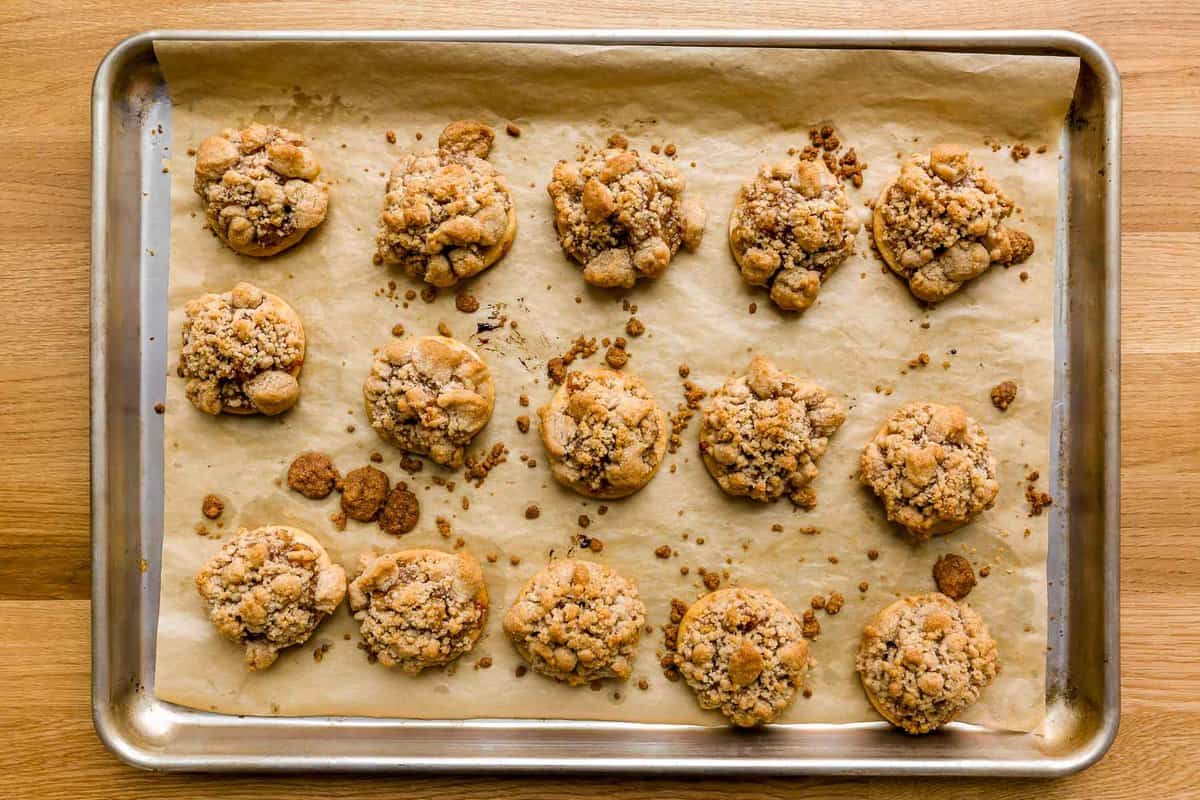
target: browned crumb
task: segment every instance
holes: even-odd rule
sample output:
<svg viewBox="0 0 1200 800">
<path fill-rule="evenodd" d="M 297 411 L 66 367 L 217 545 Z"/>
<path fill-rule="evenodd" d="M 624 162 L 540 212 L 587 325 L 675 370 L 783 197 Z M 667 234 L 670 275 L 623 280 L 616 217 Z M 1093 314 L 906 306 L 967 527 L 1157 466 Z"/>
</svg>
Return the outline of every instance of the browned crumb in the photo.
<svg viewBox="0 0 1200 800">
<path fill-rule="evenodd" d="M 410 301 L 415 299 L 417 297 L 417 293 L 415 289 L 411 289 L 406 290 L 404 295 L 405 299 Z"/>
<path fill-rule="evenodd" d="M 436 299 L 438 295 L 438 291 L 436 287 L 425 287 L 420 292 L 420 296 L 423 302 L 428 303 L 433 303 Z"/>
<path fill-rule="evenodd" d="M 519 397 L 519 404 L 523 407 L 528 407 L 530 403 L 530 399 L 526 394 L 522 393 Z"/>
<path fill-rule="evenodd" d="M 602 516 L 608 512 L 609 506 L 601 504 L 597 509 L 597 513 Z"/>
<path fill-rule="evenodd" d="M 757 310 L 757 302 L 750 302 L 748 308 L 749 314 L 755 314 Z"/>
<path fill-rule="evenodd" d="M 878 559 L 880 554 L 878 550 L 874 549 L 870 549 L 867 553 L 868 560 L 874 561 Z"/>
<path fill-rule="evenodd" d="M 825 610 L 827 614 L 832 615 L 838 614 L 844 605 L 845 599 L 843 595 L 836 591 L 831 592 L 825 605 Z"/>
<path fill-rule="evenodd" d="M 462 293 L 457 295 L 455 299 L 455 305 L 457 310 L 464 313 L 473 313 L 479 310 L 480 304 L 478 300 L 471 294 Z"/>
<path fill-rule="evenodd" d="M 1023 282 L 1027 282 L 1030 276 L 1028 272 L 1023 270 L 1019 274 L 1019 279 Z"/>
<path fill-rule="evenodd" d="M 637 685 L 640 690 L 644 691 L 648 690 L 649 686 L 648 680 L 643 678 L 639 680 Z"/>
<path fill-rule="evenodd" d="M 346 432 L 349 433 L 354 433 L 357 427 L 353 424 L 348 424 L 346 427 Z"/>
<path fill-rule="evenodd" d="M 603 541 L 595 537 L 589 537 L 588 549 L 593 552 L 598 553 L 603 551 L 604 545 Z"/>
<path fill-rule="evenodd" d="M 547 374 L 552 384 L 561 384 L 565 378 L 567 369 L 576 359 L 590 357 L 599 349 L 595 338 L 587 338 L 581 335 L 576 338 L 566 352 L 559 356 L 550 359 L 547 365 Z"/>
<path fill-rule="evenodd" d="M 814 535 L 818 535 L 821 533 L 821 529 L 817 527 L 813 526 L 805 526 L 800 528 L 799 532 L 804 535 L 812 536 Z"/>
<path fill-rule="evenodd" d="M 440 535 L 444 538 L 449 538 L 452 534 L 452 526 L 448 518 L 444 516 L 437 516 L 435 519 L 435 525 Z"/>
<path fill-rule="evenodd" d="M 378 522 L 380 529 L 389 534 L 399 536 L 410 532 L 416 525 L 419 519 L 420 511 L 419 501 L 415 494 L 410 491 L 405 483 L 398 483 L 389 493 L 383 507 L 379 513 Z"/>
<path fill-rule="evenodd" d="M 830 555 L 826 558 L 831 564 L 835 564 L 839 563 L 839 558 L 835 555 Z"/>
<path fill-rule="evenodd" d="M 423 463 L 420 459 L 410 455 L 406 454 L 401 456 L 399 464 L 401 468 L 410 474 L 414 474 L 421 471 L 423 467 Z"/>
<path fill-rule="evenodd" d="M 635 317 L 631 317 L 627 322 L 625 328 L 626 333 L 632 337 L 637 337 L 642 335 L 645 331 L 645 327 L 643 323 Z"/>
<path fill-rule="evenodd" d="M 496 563 L 499 557 L 497 553 L 492 552 L 488 552 L 485 557 L 488 563 Z"/>
<path fill-rule="evenodd" d="M 225 507 L 224 501 L 218 496 L 214 494 L 207 494 L 202 501 L 202 512 L 203 516 L 211 520 L 215 520 L 221 516 Z"/>
<path fill-rule="evenodd" d="M 684 402 L 677 405 L 676 411 L 668 415 L 671 431 L 668 436 L 667 452 L 676 453 L 682 444 L 682 435 L 688 427 L 691 420 L 700 406 L 701 402 L 708 394 L 690 381 L 684 379 L 683 388 Z M 685 368 L 681 366 L 680 371 L 681 376 L 685 374 Z"/>
<path fill-rule="evenodd" d="M 537 519 L 540 515 L 541 512 L 539 506 L 535 504 L 530 504 L 525 508 L 524 513 L 525 518 L 530 520 Z"/>
<path fill-rule="evenodd" d="M 1043 154 L 1047 152 L 1048 148 L 1047 144 L 1040 144 L 1036 149 L 1037 154 Z"/>
<path fill-rule="evenodd" d="M 681 378 L 685 378 L 689 377 L 690 373 L 690 367 L 686 364 L 681 364 L 678 369 L 678 373 Z"/>
<path fill-rule="evenodd" d="M 827 601 L 823 595 L 817 594 L 810 599 L 810 607 L 815 610 L 820 610 L 825 608 Z"/>
<path fill-rule="evenodd" d="M 858 584 L 858 588 L 861 593 L 867 592 L 869 588 L 869 583 L 866 581 L 862 581 Z"/>
<path fill-rule="evenodd" d="M 705 571 L 702 576 L 702 580 L 705 587 L 710 591 L 715 591 L 721 585 L 721 577 L 719 573 L 712 571 Z"/>
<path fill-rule="evenodd" d="M 328 456 L 318 452 L 305 452 L 298 456 L 290 465 L 287 475 L 287 485 L 292 489 L 311 499 L 323 499 L 333 491 L 340 477 Z"/>
<path fill-rule="evenodd" d="M 351 471 L 344 478 L 341 501 L 342 510 L 352 519 L 365 522 L 376 518 L 388 495 L 390 482 L 386 474 L 374 467 L 364 466 Z"/>
<path fill-rule="evenodd" d="M 516 555 L 512 555 L 509 559 L 510 565 L 515 566 L 519 565 L 521 562 L 521 558 Z"/>
<path fill-rule="evenodd" d="M 930 356 L 925 352 L 921 352 L 915 358 L 911 359 L 907 362 L 908 367 L 913 368 L 922 367 L 928 365 L 930 362 Z"/>
<path fill-rule="evenodd" d="M 522 433 L 528 433 L 530 426 L 530 419 L 528 415 L 521 415 L 516 418 L 516 423 L 518 430 Z"/>
<path fill-rule="evenodd" d="M 967 559 L 957 554 L 950 553 L 940 556 L 933 565 L 932 574 L 938 591 L 955 600 L 960 600 L 966 597 L 976 584 L 974 573 L 971 565 Z"/>
<path fill-rule="evenodd" d="M 372 451 L 369 455 L 369 461 L 376 463 L 380 463 L 384 460 L 382 454 L 377 451 Z"/>
<path fill-rule="evenodd" d="M 453 333 L 445 321 L 439 321 L 437 324 L 437 330 L 439 335 L 448 338 L 453 338 Z"/>
<path fill-rule="evenodd" d="M 489 669 L 493 664 L 493 659 L 488 656 L 483 656 L 476 661 L 475 665 L 475 669 Z"/>
<path fill-rule="evenodd" d="M 622 347 L 618 347 L 614 345 L 607 350 L 605 356 L 605 360 L 608 365 L 614 369 L 619 369 L 625 365 L 630 360 L 630 354 Z"/>
<path fill-rule="evenodd" d="M 396 143 L 397 139 L 395 131 L 389 128 L 385 133 L 385 137 L 387 142 L 392 144 Z"/>
<path fill-rule="evenodd" d="M 507 460 L 508 450 L 507 446 L 501 442 L 497 442 L 488 449 L 483 450 L 482 454 L 476 453 L 469 454 L 464 461 L 465 476 L 468 481 L 473 481 L 476 488 L 481 487 L 492 469 Z"/>
<path fill-rule="evenodd" d="M 518 138 L 521 134 L 521 129 L 515 124 L 511 122 L 506 124 L 505 130 L 508 135 L 514 138 Z"/>
<path fill-rule="evenodd" d="M 153 407 L 154 412 L 161 415 L 161 414 L 165 413 L 165 404 L 161 402 L 157 402 Z"/>
<path fill-rule="evenodd" d="M 320 663 L 323 659 L 325 654 L 331 649 L 332 645 L 328 643 L 323 643 L 314 649 L 313 654 L 314 661 Z"/>
<path fill-rule="evenodd" d="M 194 529 L 196 534 L 203 536 L 207 536 L 209 532 L 207 526 L 202 523 L 197 523 Z"/>
<path fill-rule="evenodd" d="M 591 520 L 589 516 L 585 514 L 580 514 L 577 520 L 579 526 L 583 528 L 589 527 L 591 523 Z"/>
<path fill-rule="evenodd" d="M 980 577 L 986 578 L 990 575 L 991 569 L 990 565 L 986 565 L 980 569 L 979 572 Z"/>
<path fill-rule="evenodd" d="M 1030 156 L 1030 148 L 1025 143 L 1018 143 L 1013 145 L 1012 146 L 1010 152 L 1011 157 L 1014 162 L 1018 162 Z"/>
<path fill-rule="evenodd" d="M 515 668 L 514 673 L 517 678 L 521 678 L 525 676 L 528 672 L 528 668 L 524 665 L 519 665 Z"/>
<path fill-rule="evenodd" d="M 1038 490 L 1034 484 L 1035 478 L 1030 478 L 1029 483 L 1026 488 L 1025 496 L 1029 506 L 1029 516 L 1041 516 L 1045 507 L 1052 505 L 1053 499 L 1048 493 Z M 1038 473 L 1031 473 L 1035 475 Z"/>
<path fill-rule="evenodd" d="M 1007 380 L 998 384 L 991 389 L 990 396 L 992 404 L 1001 411 L 1006 411 L 1015 399 L 1017 395 L 1018 387 L 1014 381 Z"/>
<path fill-rule="evenodd" d="M 337 530 L 344 531 L 346 527 L 347 515 L 341 511 L 337 511 L 330 515 L 330 519 Z"/>
<path fill-rule="evenodd" d="M 820 634 L 821 630 L 820 622 L 816 618 L 815 612 L 810 609 L 804 611 L 802 617 L 802 635 L 808 639 L 814 639 Z"/>
<path fill-rule="evenodd" d="M 405 333 L 405 329 L 403 325 L 398 323 L 392 327 L 391 332 L 393 336 L 398 337 L 402 337 Z"/>
<path fill-rule="evenodd" d="M 465 546 L 466 543 L 464 538 L 460 536 L 461 537 L 456 537 L 453 547 L 456 549 L 460 549 Z"/>
<path fill-rule="evenodd" d="M 669 545 L 664 544 L 656 548 L 654 552 L 655 556 L 660 559 L 667 559 L 671 557 L 672 549 Z"/>
</svg>

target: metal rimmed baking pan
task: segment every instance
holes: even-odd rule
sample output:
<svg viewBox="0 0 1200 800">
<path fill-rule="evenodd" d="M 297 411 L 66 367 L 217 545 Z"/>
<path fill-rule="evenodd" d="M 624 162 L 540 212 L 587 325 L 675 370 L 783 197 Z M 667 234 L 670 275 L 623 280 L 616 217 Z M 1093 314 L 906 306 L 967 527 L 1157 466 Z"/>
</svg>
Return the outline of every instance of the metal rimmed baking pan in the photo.
<svg viewBox="0 0 1200 800">
<path fill-rule="evenodd" d="M 1099 760 L 1112 741 L 1118 724 L 1119 262 L 1120 86 L 1115 66 L 1094 42 L 1067 32 L 614 31 L 223 32 L 181 31 L 144 33 L 119 44 L 100 64 L 93 90 L 92 375 L 93 713 L 98 734 L 119 757 L 142 768 L 183 770 L 542 771 L 691 773 L 1063 775 Z M 315 717 L 245 718 L 200 712 L 159 701 L 153 692 L 162 514 L 162 417 L 152 410 L 166 370 L 166 257 L 169 241 L 169 182 L 149 131 L 170 131 L 171 102 L 154 56 L 153 42 L 164 40 L 435 41 L 897 49 L 1077 56 L 1082 62 L 1070 118 L 1064 131 L 1055 311 L 1056 358 L 1051 481 L 1058 502 L 1050 511 L 1047 730 L 1041 735 L 995 731 L 959 724 L 918 743 L 881 723 L 779 726 L 749 734 L 723 728 L 654 724 L 501 719 L 454 721 Z"/>
</svg>

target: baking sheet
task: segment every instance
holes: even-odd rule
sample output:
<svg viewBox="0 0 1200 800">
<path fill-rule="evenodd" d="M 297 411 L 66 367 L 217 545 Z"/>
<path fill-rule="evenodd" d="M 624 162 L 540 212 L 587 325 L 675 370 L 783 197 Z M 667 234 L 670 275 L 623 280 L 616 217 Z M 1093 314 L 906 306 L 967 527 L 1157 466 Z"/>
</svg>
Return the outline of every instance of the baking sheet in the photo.
<svg viewBox="0 0 1200 800">
<path fill-rule="evenodd" d="M 595 556 L 637 579 L 652 622 L 663 623 L 670 598 L 701 595 L 697 568 L 728 568 L 731 582 L 768 587 L 799 611 L 814 593 L 840 590 L 848 602 L 813 644 L 812 698 L 798 700 L 784 722 L 844 722 L 874 719 L 852 669 L 861 624 L 897 593 L 930 590 L 929 569 L 937 554 L 956 549 L 992 571 L 971 596 L 998 641 L 1004 672 L 965 719 L 994 727 L 1033 730 L 1044 716 L 1046 518 L 1027 518 L 1022 479 L 1028 464 L 1044 473 L 1048 460 L 1058 136 L 1078 67 L 1076 59 L 882 52 L 522 45 L 223 43 L 157 43 L 155 47 L 173 98 L 170 359 L 175 364 L 183 303 L 194 295 L 248 279 L 290 301 L 305 321 L 309 347 L 301 404 L 281 420 L 210 418 L 189 407 L 179 378 L 167 377 L 165 448 L 165 529 L 155 688 L 160 698 L 225 713 L 371 715 L 431 718 L 542 717 L 724 724 L 721 716 L 699 710 L 686 686 L 665 681 L 655 661 L 662 634 L 645 637 L 632 683 L 593 690 L 562 687 L 538 676 L 513 677 L 518 658 L 501 635 L 498 622 L 522 583 L 551 553 L 566 553 L 583 513 L 606 548 Z M 588 288 L 555 243 L 544 187 L 554 162 L 618 130 L 639 147 L 674 142 L 690 186 L 710 207 L 709 230 L 698 254 L 681 253 L 663 279 L 627 292 L 648 332 L 630 343 L 631 363 L 669 410 L 680 400 L 679 363 L 689 364 L 692 380 L 711 390 L 758 352 L 815 378 L 846 399 L 848 418 L 820 465 L 817 509 L 807 513 L 725 497 L 711 481 L 696 454 L 696 420 L 685 435 L 685 445 L 646 489 L 598 516 L 597 505 L 555 485 L 535 434 L 515 430 L 520 392 L 538 405 L 548 397 L 543 364 L 578 335 L 622 336 L 621 296 Z M 201 612 L 191 577 L 219 543 L 194 533 L 204 493 L 226 497 L 225 531 L 272 522 L 310 529 L 349 568 L 364 549 L 398 545 L 371 524 L 333 529 L 336 496 L 315 503 L 278 487 L 292 457 L 304 449 L 324 449 L 345 472 L 379 450 L 390 475 L 418 486 L 423 521 L 401 546 L 446 546 L 433 521 L 444 514 L 476 556 L 499 555 L 485 570 L 494 608 L 487 635 L 456 668 L 414 678 L 366 663 L 344 609 L 265 674 L 246 674 L 240 649 L 218 639 Z M 801 317 L 783 316 L 738 277 L 725 243 L 725 222 L 737 188 L 762 163 L 806 143 L 808 126 L 830 121 L 870 165 L 852 203 L 870 199 L 898 168 L 896 155 L 948 140 L 967 142 L 1019 204 L 1017 220 L 1039 244 L 1022 283 L 1016 270 L 996 269 L 929 313 L 916 306 L 899 280 L 883 273 L 865 245 L 825 284 L 819 304 Z M 431 145 L 445 122 L 463 116 L 522 127 L 520 139 L 499 135 L 492 159 L 510 178 L 521 220 L 510 256 L 466 286 L 485 306 L 474 316 L 455 311 L 451 293 L 404 308 L 375 292 L 393 279 L 404 290 L 411 282 L 370 262 L 385 172 L 401 149 Z M 398 453 L 377 440 L 361 413 L 360 388 L 372 355 L 398 321 L 418 335 L 445 321 L 461 339 L 497 307 L 521 328 L 475 336 L 497 379 L 496 413 L 477 443 L 505 442 L 513 453 L 480 488 L 425 488 L 436 471 L 428 467 L 413 480 L 398 470 Z M 923 545 L 910 545 L 888 526 L 873 498 L 852 479 L 860 449 L 890 410 L 912 398 L 958 402 L 988 428 L 999 463 L 1002 488 L 997 507 L 967 529 Z M 330 218 L 299 247 L 265 262 L 237 257 L 203 230 L 186 150 L 214 131 L 254 119 L 276 121 L 310 134 L 332 186 Z M 983 136 L 1049 147 L 1019 164 L 983 146 Z M 1008 377 L 1020 383 L 1019 401 L 1002 416 L 987 401 L 988 388 Z M 931 366 L 899 374 L 919 351 L 930 353 Z M 670 543 L 680 556 L 663 562 L 652 553 Z M 543 511 L 531 522 L 521 512 L 532 501 Z M 490 670 L 472 667 L 482 655 L 494 660 Z M 517 459 L 522 452 L 539 461 L 534 470 Z M 311 651 L 332 644 L 319 663 Z"/>
</svg>

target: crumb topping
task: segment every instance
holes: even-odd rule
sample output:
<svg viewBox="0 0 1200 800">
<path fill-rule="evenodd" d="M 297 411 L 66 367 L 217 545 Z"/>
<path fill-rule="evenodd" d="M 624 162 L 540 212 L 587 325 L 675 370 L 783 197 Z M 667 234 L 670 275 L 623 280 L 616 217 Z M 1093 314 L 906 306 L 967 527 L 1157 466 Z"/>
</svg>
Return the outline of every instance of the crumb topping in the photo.
<svg viewBox="0 0 1200 800">
<path fill-rule="evenodd" d="M 504 618 L 503 626 L 507 636 L 533 669 L 549 677 L 575 686 L 605 678 L 627 679 L 632 674 L 632 664 L 645 618 L 645 609 L 634 584 L 603 565 L 572 559 L 557 559 L 532 577 Z"/>
<path fill-rule="evenodd" d="M 408 550 L 364 558 L 360 574 L 349 584 L 348 598 L 351 611 L 358 622 L 366 648 L 381 664 L 415 674 L 427 668 L 450 663 L 472 649 L 484 626 L 488 608 L 488 598 L 481 569 L 476 559 L 465 551 L 453 554 L 432 550 Z"/>
<path fill-rule="evenodd" d="M 404 154 L 390 172 L 376 243 L 382 262 L 401 266 L 407 274 L 438 287 L 448 287 L 485 270 L 501 258 L 512 243 L 516 226 L 516 214 L 509 186 L 503 175 L 486 159 L 495 136 L 490 127 L 477 122 L 461 121 L 452 123 L 442 132 L 437 151 Z"/>
<path fill-rule="evenodd" d="M 602 368 L 569 372 L 550 402 L 538 411 L 542 438 L 556 479 L 586 495 L 605 498 L 622 497 L 637 491 L 651 479 L 661 464 L 666 447 L 667 418 L 639 377 Z"/>
<path fill-rule="evenodd" d="M 816 299 L 821 284 L 854 250 L 854 234 L 859 227 L 853 218 L 848 219 L 848 203 L 843 186 L 820 160 L 793 159 L 788 161 L 760 167 L 757 176 L 740 188 L 730 220 L 729 242 L 743 278 L 750 285 L 769 287 L 771 300 L 785 310 L 801 311 L 811 306 Z"/>
<path fill-rule="evenodd" d="M 761 502 L 773 501 L 785 495 L 800 507 L 812 507 L 816 495 L 810 485 L 818 473 L 816 462 L 826 451 L 829 439 L 845 421 L 845 414 L 841 404 L 821 387 L 781 371 L 765 358 L 757 357 L 751 361 L 747 374 L 730 379 L 714 396 L 702 413 L 700 448 L 707 469 L 725 492 L 737 496 L 745 496 Z"/>
<path fill-rule="evenodd" d="M 875 206 L 875 242 L 890 267 L 908 281 L 912 293 L 922 301 L 938 302 L 959 289 L 965 282 L 982 274 L 992 263 L 1013 264 L 1031 256 L 1034 244 L 1026 234 L 1008 229 L 1002 222 L 1012 214 L 1015 204 L 995 183 L 981 164 L 970 157 L 967 149 L 945 144 L 934 148 L 929 155 L 915 155 L 902 166 L 899 177 L 884 189 Z"/>
<path fill-rule="evenodd" d="M 489 420 L 494 402 L 494 387 L 488 367 L 472 349 L 454 340 L 442 337 L 420 337 L 388 344 L 376 358 L 364 387 L 365 404 L 371 425 L 382 438 L 405 450 L 424 455 L 445 466 L 458 467 L 463 464 L 465 447 Z"/>
<path fill-rule="evenodd" d="M 675 164 L 654 154 L 641 155 L 622 140 L 611 140 L 609 149 L 583 151 L 576 162 L 558 161 L 547 189 L 555 208 L 555 225 L 562 248 L 572 258 L 584 266 L 583 275 L 586 282 L 603 287 L 632 287 L 640 277 L 656 278 L 663 274 L 681 245 L 692 251 L 699 246 L 707 216 L 701 203 L 693 197 L 683 198 L 686 180 Z"/>
<path fill-rule="evenodd" d="M 230 292 L 206 294 L 186 304 L 179 365 L 179 375 L 187 379 L 186 396 L 200 410 L 213 415 L 222 413 L 277 415 L 289 409 L 299 400 L 299 385 L 296 378 L 302 367 L 305 351 L 304 333 L 298 314 L 281 299 L 245 282 L 236 285 Z"/>
<path fill-rule="evenodd" d="M 304 531 L 280 526 L 271 526 L 252 530 L 242 529 L 200 570 L 194 582 L 207 607 L 209 618 L 221 636 L 244 646 L 249 670 L 265 669 L 275 662 L 281 649 L 306 642 L 323 619 L 341 603 L 346 590 L 346 577 L 342 567 L 334 564 L 318 541 Z"/>
<path fill-rule="evenodd" d="M 966 604 L 958 604 L 944 595 L 932 593 L 902 599 L 884 608 L 865 628 L 857 659 L 857 667 L 863 686 L 876 709 L 893 724 L 912 734 L 928 733 L 952 720 L 978 699 L 983 689 L 993 681 L 1000 668 L 995 644 L 978 614 Z"/>
<path fill-rule="evenodd" d="M 795 614 L 769 592 L 730 587 L 700 598 L 684 615 L 677 634 L 675 663 L 689 686 L 695 691 L 700 707 L 708 709 L 719 708 L 736 726 L 749 727 L 773 722 L 793 702 L 807 672 L 808 650 L 800 621 Z"/>
<path fill-rule="evenodd" d="M 209 226 L 219 238 L 236 251 L 250 256 L 269 256 L 290 247 L 325 219 L 328 202 L 328 185 L 318 180 L 320 166 L 313 152 L 306 146 L 304 137 L 279 127 L 255 123 L 240 131 L 229 129 L 202 142 L 196 153 L 194 189 L 202 199 Z"/>
<path fill-rule="evenodd" d="M 985 431 L 959 407 L 931 403 L 915 402 L 903 406 L 888 419 L 864 450 L 861 459 L 861 478 L 884 503 L 888 519 L 904 527 L 918 540 L 953 530 L 969 522 L 993 504 L 999 490 L 996 467 Z"/>
</svg>

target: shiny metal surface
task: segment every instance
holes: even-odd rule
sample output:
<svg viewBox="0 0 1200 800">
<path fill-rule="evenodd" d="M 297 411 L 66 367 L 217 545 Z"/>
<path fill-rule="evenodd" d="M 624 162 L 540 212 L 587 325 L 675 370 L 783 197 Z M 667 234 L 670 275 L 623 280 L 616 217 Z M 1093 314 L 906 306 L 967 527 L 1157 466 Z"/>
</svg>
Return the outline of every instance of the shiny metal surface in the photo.
<svg viewBox="0 0 1200 800">
<path fill-rule="evenodd" d="M 274 32 L 168 31 L 139 34 L 114 47 L 98 68 L 93 89 L 91 437 L 93 716 L 98 735 L 119 758 L 140 767 L 166 770 L 541 771 L 681 773 L 1062 775 L 1084 769 L 1106 753 L 1119 720 L 1118 618 L 1119 460 L 1119 199 L 1121 95 L 1116 66 L 1096 44 L 1074 33 L 1050 31 L 544 31 Z M 162 417 L 152 411 L 165 385 L 169 185 L 153 130 L 170 131 L 171 106 L 151 45 L 157 39 L 208 39 L 563 42 L 831 48 L 878 48 L 1077 55 L 1083 63 L 1064 147 L 1060 236 L 1057 243 L 1056 378 L 1051 478 L 1057 503 L 1051 509 L 1049 643 L 1046 690 L 1050 713 L 1045 736 L 989 731 L 960 724 L 917 742 L 882 724 L 778 726 L 754 732 L 688 726 L 522 720 L 425 721 L 351 718 L 242 718 L 204 713 L 161 702 L 153 694 L 162 507 Z"/>
</svg>

